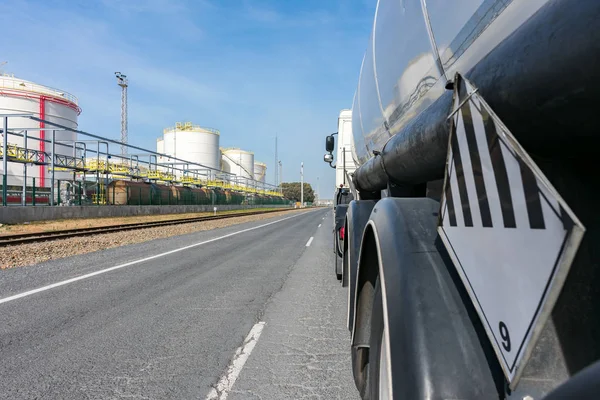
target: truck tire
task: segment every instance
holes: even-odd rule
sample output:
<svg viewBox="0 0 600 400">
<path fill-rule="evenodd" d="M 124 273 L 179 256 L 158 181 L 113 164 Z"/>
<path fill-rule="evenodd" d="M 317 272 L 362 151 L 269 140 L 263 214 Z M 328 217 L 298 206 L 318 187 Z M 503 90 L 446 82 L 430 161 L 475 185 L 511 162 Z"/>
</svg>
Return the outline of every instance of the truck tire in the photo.
<svg viewBox="0 0 600 400">
<path fill-rule="evenodd" d="M 339 257 L 336 252 L 335 256 L 334 271 L 336 275 L 337 280 L 340 281 L 342 280 L 342 263 L 340 257 Z"/>
<path fill-rule="evenodd" d="M 352 359 L 352 364 L 360 366 L 359 370 L 354 370 L 354 377 L 355 383 L 360 395 L 362 400 L 370 400 L 370 391 L 369 387 L 370 383 L 369 372 L 370 372 L 368 360 L 369 356 L 369 349 L 355 349 L 353 348 L 351 353 Z"/>
<path fill-rule="evenodd" d="M 389 367 L 387 364 L 387 357 L 385 354 L 389 346 L 385 339 L 382 295 L 379 277 L 376 282 L 374 293 L 371 329 L 369 359 L 369 379 L 370 399 L 386 399 L 390 398 L 389 388 Z M 384 373 L 380 374 L 383 369 Z"/>
<path fill-rule="evenodd" d="M 388 387 L 387 395 L 402 399 L 451 398 L 500 398 L 504 393 L 502 372 L 484 329 L 450 258 L 438 239 L 436 227 L 439 204 L 431 199 L 386 198 L 379 201 L 363 235 L 357 285 L 356 313 L 353 337 L 353 361 L 353 369 L 356 385 L 371 399 L 387 398 L 385 391 L 379 388 Z M 381 369 L 389 372 L 381 375 Z M 362 360 L 358 356 L 369 357 Z"/>
</svg>

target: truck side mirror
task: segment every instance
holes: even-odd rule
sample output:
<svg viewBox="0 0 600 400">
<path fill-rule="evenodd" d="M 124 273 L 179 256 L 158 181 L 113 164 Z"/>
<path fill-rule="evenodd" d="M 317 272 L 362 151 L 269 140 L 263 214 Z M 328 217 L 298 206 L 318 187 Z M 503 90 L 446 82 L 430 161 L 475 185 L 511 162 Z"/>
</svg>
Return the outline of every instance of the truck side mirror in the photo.
<svg viewBox="0 0 600 400">
<path fill-rule="evenodd" d="M 335 143 L 333 135 L 330 135 L 326 137 L 326 151 L 330 153 L 333 152 Z"/>
<path fill-rule="evenodd" d="M 330 153 L 328 153 L 324 155 L 324 161 L 328 163 L 334 162 L 333 161 L 333 155 Z"/>
</svg>

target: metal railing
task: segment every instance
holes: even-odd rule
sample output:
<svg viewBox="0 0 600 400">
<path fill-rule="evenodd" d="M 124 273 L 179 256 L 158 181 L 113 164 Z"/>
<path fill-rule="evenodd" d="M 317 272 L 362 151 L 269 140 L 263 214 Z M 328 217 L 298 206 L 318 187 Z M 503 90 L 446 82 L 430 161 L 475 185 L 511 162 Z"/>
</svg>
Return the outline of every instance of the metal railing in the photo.
<svg viewBox="0 0 600 400">
<path fill-rule="evenodd" d="M 177 122 L 175 127 L 170 127 L 163 129 L 163 133 L 169 133 L 175 131 L 204 131 L 218 135 L 220 135 L 220 131 L 217 129 L 202 126 L 195 124 L 190 123 L 192 122 Z"/>
<path fill-rule="evenodd" d="M 48 95 L 64 99 L 78 105 L 78 98 L 67 92 L 62 91 L 58 89 L 47 86 L 37 84 L 16 78 L 10 75 L 3 74 L 5 75 L 0 75 L 0 89 L 10 89 L 18 91 L 38 93 L 39 94 Z"/>
</svg>

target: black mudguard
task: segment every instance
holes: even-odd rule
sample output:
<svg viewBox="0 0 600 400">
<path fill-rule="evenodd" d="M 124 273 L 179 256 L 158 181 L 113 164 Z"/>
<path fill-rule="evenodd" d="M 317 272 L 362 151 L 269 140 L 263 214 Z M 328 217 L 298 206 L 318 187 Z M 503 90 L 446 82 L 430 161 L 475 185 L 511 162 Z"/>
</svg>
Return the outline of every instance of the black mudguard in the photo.
<svg viewBox="0 0 600 400">
<path fill-rule="evenodd" d="M 344 204 L 340 204 L 335 207 L 334 232 L 334 243 L 336 243 L 334 251 L 337 255 L 337 256 L 342 257 L 342 248 L 340 247 L 339 238 L 338 232 L 344 225 L 346 214 L 348 209 L 348 205 Z"/>
<path fill-rule="evenodd" d="M 348 287 L 348 316 L 347 325 L 349 330 L 352 331 L 354 316 L 354 305 L 356 285 L 356 280 L 360 248 L 364 229 L 369 219 L 371 213 L 377 202 L 373 200 L 355 200 L 350 203 L 348 209 L 346 216 L 346 240 L 343 258 L 343 271 L 342 286 Z"/>
<path fill-rule="evenodd" d="M 376 246 L 378 258 L 378 272 L 382 290 L 384 319 L 389 330 L 393 397 L 401 399 L 492 399 L 502 397 L 504 378 L 489 341 L 458 275 L 442 244 L 438 239 L 436 229 L 439 206 L 437 201 L 426 198 L 385 198 L 377 203 L 366 226 L 362 246 L 371 239 L 371 245 Z M 364 262 L 360 259 L 357 285 L 362 286 L 361 280 L 368 274 L 360 269 Z"/>
</svg>

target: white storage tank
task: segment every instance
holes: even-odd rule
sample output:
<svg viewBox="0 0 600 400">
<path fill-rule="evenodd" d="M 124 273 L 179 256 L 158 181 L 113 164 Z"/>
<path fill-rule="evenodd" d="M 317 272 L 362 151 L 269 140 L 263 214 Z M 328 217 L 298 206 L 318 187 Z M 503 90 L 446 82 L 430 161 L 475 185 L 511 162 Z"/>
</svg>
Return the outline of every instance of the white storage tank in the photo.
<svg viewBox="0 0 600 400">
<path fill-rule="evenodd" d="M 18 114 L 29 113 L 36 117 L 74 129 L 78 129 L 78 117 L 81 111 L 76 97 L 64 91 L 24 80 L 9 74 L 0 74 L 0 114 Z M 50 141 L 52 135 L 52 131 L 40 131 L 39 128 L 52 128 L 52 126 L 26 118 L 16 117 L 8 119 L 8 131 L 20 131 L 28 129 L 36 129 L 27 132 L 28 139 L 26 148 L 45 152 L 49 156 L 51 152 L 51 144 L 34 139 L 40 137 Z M 36 178 L 35 187 L 50 187 L 51 183 L 49 168 L 51 160 L 48 156 L 47 161 L 48 165 L 27 165 L 27 187 L 32 185 L 32 178 Z M 56 145 L 55 144 L 56 154 L 72 156 L 72 144 L 77 138 L 77 133 L 68 131 L 56 131 L 55 135 Z M 21 186 L 23 182 L 23 164 L 8 162 L 8 185 Z M 24 148 L 24 137 L 8 135 L 8 144 Z M 60 180 L 72 179 L 73 175 L 69 172 L 55 172 L 55 179 Z M 2 164 L 0 161 L 0 175 L 4 173 Z"/>
<path fill-rule="evenodd" d="M 164 154 L 165 153 L 164 148 L 164 140 L 162 137 L 157 139 L 156 148 L 156 152 L 160 154 Z M 166 159 L 160 156 L 159 155 L 157 162 L 160 163 L 170 161 L 170 159 Z M 158 167 L 157 169 L 160 171 L 164 172 L 168 171 L 166 167 Z"/>
<path fill-rule="evenodd" d="M 264 183 L 265 183 L 266 175 L 266 171 L 267 167 L 265 163 L 255 161 L 254 164 L 254 179 L 259 182 Z"/>
<path fill-rule="evenodd" d="M 254 179 L 254 153 L 236 148 L 229 148 L 227 149 L 222 149 L 222 167 L 223 171 L 235 174 L 238 178 L 238 183 L 245 185 L 249 185 L 248 180 Z"/>
<path fill-rule="evenodd" d="M 195 125 L 190 122 L 181 123 L 179 122 L 173 127 L 164 129 L 163 133 L 163 137 L 157 140 L 157 152 L 163 153 L 169 156 L 205 166 L 214 169 L 219 169 L 220 165 L 220 157 L 219 144 L 220 132 L 215 129 Z M 175 162 L 170 159 L 164 160 L 159 158 L 158 162 Z M 184 169 L 185 165 L 176 165 L 176 168 Z M 189 168 L 197 169 L 202 167 L 190 165 Z"/>
</svg>

